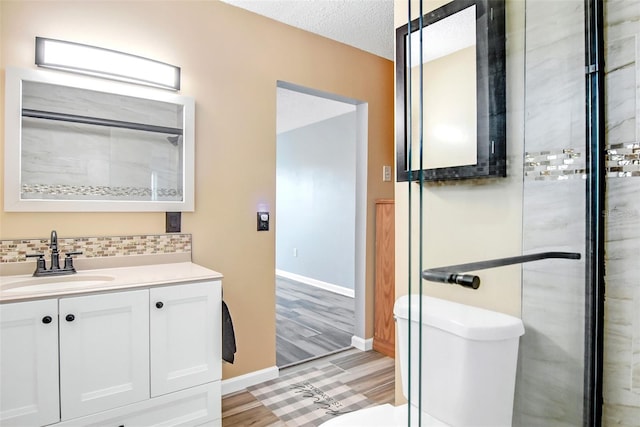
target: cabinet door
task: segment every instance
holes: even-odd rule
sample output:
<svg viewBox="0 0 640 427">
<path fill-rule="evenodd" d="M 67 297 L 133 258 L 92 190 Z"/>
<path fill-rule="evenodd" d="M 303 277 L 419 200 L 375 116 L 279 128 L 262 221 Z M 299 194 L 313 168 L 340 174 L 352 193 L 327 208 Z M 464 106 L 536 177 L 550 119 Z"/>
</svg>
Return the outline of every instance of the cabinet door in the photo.
<svg viewBox="0 0 640 427">
<path fill-rule="evenodd" d="M 117 407 L 149 398 L 149 346 L 148 335 L 149 331 L 148 290 L 143 290 L 67 298 L 60 299 L 59 305 L 60 315 L 60 372 L 61 414 L 63 420 L 81 416 Z"/>
<path fill-rule="evenodd" d="M 58 304 L 56 299 L 18 303 L 0 304 L 0 425 L 6 426 L 45 425 L 59 421 L 58 362 Z"/>
<path fill-rule="evenodd" d="M 219 281 L 180 285 L 150 289 L 150 327 L 151 395 L 156 396 L 193 386 L 220 379 L 221 375 L 221 286 Z"/>
</svg>

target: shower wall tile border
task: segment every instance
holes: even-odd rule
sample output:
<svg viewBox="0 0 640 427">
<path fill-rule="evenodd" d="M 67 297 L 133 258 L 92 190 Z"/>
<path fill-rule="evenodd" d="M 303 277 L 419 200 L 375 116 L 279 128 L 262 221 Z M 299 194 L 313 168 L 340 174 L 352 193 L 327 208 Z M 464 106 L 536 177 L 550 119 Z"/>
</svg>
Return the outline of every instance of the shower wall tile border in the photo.
<svg viewBox="0 0 640 427">
<path fill-rule="evenodd" d="M 524 170 L 525 180 L 555 180 L 582 179 L 586 179 L 586 165 L 585 156 L 578 150 L 571 148 L 565 148 L 558 150 L 549 150 L 533 152 L 525 152 L 524 159 Z"/>
<path fill-rule="evenodd" d="M 607 147 L 605 160 L 606 164 L 606 172 L 608 178 L 625 177 L 640 177 L 640 143 L 619 143 Z"/>
<path fill-rule="evenodd" d="M 59 252 L 80 251 L 84 252 L 76 258 L 121 257 L 119 256 L 191 253 L 191 234 L 162 234 L 160 235 L 142 235 L 118 236 L 62 238 L 58 238 Z M 39 239 L 24 239 L 0 240 L 0 263 L 9 263 L 26 262 L 26 254 L 39 253 L 49 254 L 49 237 Z"/>
<path fill-rule="evenodd" d="M 43 198 L 47 199 L 54 198 L 73 198 L 70 196 L 76 196 L 82 199 L 88 196 L 98 196 L 103 198 L 141 200 L 152 200 L 155 198 L 162 200 L 183 200 L 183 190 L 168 188 L 134 187 L 116 187 L 96 185 L 95 186 L 75 185 L 53 184 L 23 184 L 21 190 L 23 198 L 33 199 L 34 198 Z"/>
<path fill-rule="evenodd" d="M 586 159 L 581 151 L 571 148 L 565 148 L 557 150 L 550 150 L 534 152 L 525 152 L 524 159 L 524 179 L 528 181 L 547 181 L 575 179 L 586 179 L 587 175 Z M 606 172 L 607 178 L 619 178 L 640 177 L 640 143 L 619 143 L 607 147 L 605 156 Z"/>
</svg>

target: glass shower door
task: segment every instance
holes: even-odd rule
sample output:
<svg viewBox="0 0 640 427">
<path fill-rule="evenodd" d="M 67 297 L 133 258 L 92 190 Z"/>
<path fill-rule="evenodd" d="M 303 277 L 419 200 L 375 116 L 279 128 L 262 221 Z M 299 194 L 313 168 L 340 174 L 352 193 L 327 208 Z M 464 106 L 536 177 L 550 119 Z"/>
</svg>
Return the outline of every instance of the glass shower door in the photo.
<svg viewBox="0 0 640 427">
<path fill-rule="evenodd" d="M 524 148 L 522 253 L 558 250 L 584 254 L 580 261 L 570 263 L 554 260 L 543 263 L 531 263 L 522 265 L 522 318 L 527 332 L 521 337 L 514 409 L 514 426 L 584 426 L 589 391 L 585 385 L 585 373 L 589 368 L 589 352 L 586 334 L 587 299 L 586 272 L 589 260 L 585 250 L 587 246 L 589 157 L 587 139 L 587 119 L 585 73 L 585 2 L 581 0 L 526 1 L 524 69 Z"/>
</svg>

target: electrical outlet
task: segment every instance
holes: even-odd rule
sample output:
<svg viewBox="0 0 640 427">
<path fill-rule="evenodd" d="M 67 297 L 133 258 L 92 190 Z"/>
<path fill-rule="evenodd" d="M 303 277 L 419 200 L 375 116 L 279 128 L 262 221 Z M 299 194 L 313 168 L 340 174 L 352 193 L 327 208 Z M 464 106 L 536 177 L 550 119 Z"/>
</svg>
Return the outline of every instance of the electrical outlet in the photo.
<svg viewBox="0 0 640 427">
<path fill-rule="evenodd" d="M 298 256 L 298 252 L 297 248 L 293 248 L 293 257 L 297 257 Z"/>
</svg>

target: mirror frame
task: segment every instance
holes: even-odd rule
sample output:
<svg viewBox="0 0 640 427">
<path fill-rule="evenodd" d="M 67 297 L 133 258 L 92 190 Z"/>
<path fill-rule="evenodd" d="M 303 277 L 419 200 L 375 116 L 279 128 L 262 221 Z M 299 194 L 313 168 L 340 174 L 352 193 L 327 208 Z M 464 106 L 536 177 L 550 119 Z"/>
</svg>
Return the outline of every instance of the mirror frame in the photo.
<svg viewBox="0 0 640 427">
<path fill-rule="evenodd" d="M 471 6 L 476 5 L 476 55 L 477 109 L 477 164 L 422 170 L 423 181 L 437 181 L 497 177 L 506 177 L 506 62 L 505 39 L 505 0 L 454 0 L 424 15 L 422 25 L 425 27 Z M 396 29 L 396 173 L 398 182 L 421 180 L 419 170 L 409 170 L 407 157 L 408 145 L 406 128 L 409 108 L 406 104 L 406 95 L 407 67 L 406 60 L 408 24 Z M 411 33 L 419 31 L 419 18 L 410 23 Z"/>
<path fill-rule="evenodd" d="M 161 89 L 144 87 L 102 79 L 74 75 L 61 72 L 7 67 L 5 75 L 5 129 L 4 152 L 5 156 L 4 195 L 4 211 L 15 212 L 151 212 L 194 211 L 194 198 L 195 102 L 192 97 L 170 93 Z M 183 164 L 183 201 L 107 200 L 78 200 L 26 199 L 21 197 L 21 147 L 22 125 L 22 89 L 24 81 L 32 81 L 113 94 L 183 105 L 183 143 L 184 147 Z"/>
</svg>

